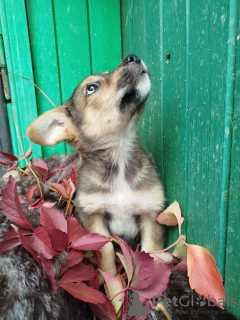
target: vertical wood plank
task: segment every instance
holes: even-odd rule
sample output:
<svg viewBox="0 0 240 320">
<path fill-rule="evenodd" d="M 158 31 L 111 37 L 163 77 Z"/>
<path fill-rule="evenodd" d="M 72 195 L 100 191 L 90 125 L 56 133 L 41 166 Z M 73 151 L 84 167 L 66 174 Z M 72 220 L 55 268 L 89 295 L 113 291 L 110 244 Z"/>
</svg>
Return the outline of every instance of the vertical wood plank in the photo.
<svg viewBox="0 0 240 320">
<path fill-rule="evenodd" d="M 89 18 L 89 25 L 90 37 L 91 51 L 92 73 L 97 73 L 107 71 L 112 71 L 120 62 L 122 57 L 121 42 L 121 29 L 120 6 L 120 0 L 88 0 Z"/>
<path fill-rule="evenodd" d="M 67 1 L 69 0 L 58 1 L 54 0 L 54 7 L 56 31 L 57 50 L 59 65 L 59 71 L 61 91 L 61 99 L 63 103 L 70 98 L 74 90 L 83 79 L 91 73 L 90 49 L 88 23 L 88 18 L 87 1 Z M 67 145 L 67 151 L 74 150 Z"/>
<path fill-rule="evenodd" d="M 220 233 L 219 229 L 220 217 L 221 192 L 223 151 L 224 119 L 226 92 L 227 50 L 228 34 L 229 12 L 229 1 L 223 1 L 220 7 L 217 1 L 190 2 L 190 23 L 189 46 L 189 69 L 190 75 L 189 98 L 189 141 L 188 164 L 188 191 L 187 198 L 188 202 L 187 225 L 188 241 L 191 243 L 196 243 L 208 248 L 216 259 L 218 259 Z"/>
<path fill-rule="evenodd" d="M 239 275 L 240 271 L 240 258 L 239 256 L 240 238 L 239 232 L 240 220 L 239 210 L 240 206 L 240 170 L 239 166 L 240 152 L 240 123 L 239 119 L 233 122 L 233 138 L 231 158 L 230 190 L 229 191 L 229 212 L 228 217 L 227 238 L 226 257 L 225 278 L 225 282 L 226 296 L 229 296 L 230 302 L 229 310 L 235 314 L 236 316 L 240 316 L 240 279 Z M 234 306 L 230 299 L 235 299 L 235 302 L 237 302 L 238 306 Z"/>
<path fill-rule="evenodd" d="M 15 0 L 8 0 L 10 1 L 1 0 L 0 4 L 1 14 L 1 18 L 3 29 L 3 35 L 7 61 L 8 71 L 28 78 L 33 79 L 31 58 L 29 42 L 29 36 L 27 27 L 27 23 L 25 7 L 25 2 L 22 0 L 19 1 Z M 12 97 L 12 104 L 19 130 L 22 135 L 24 149 L 27 150 L 30 143 L 25 136 L 25 132 L 28 125 L 37 117 L 37 112 L 34 86 L 25 80 L 9 74 L 9 79 Z M 12 112 L 11 105 L 8 105 L 8 113 L 11 124 L 11 134 L 13 142 L 13 150 L 15 154 L 20 154 L 21 152 L 15 131 L 15 127 L 12 121 Z M 42 155 L 41 148 L 40 146 L 34 145 L 33 150 L 34 154 L 38 157 Z M 31 107 L 31 112 L 28 111 Z"/>
<path fill-rule="evenodd" d="M 26 0 L 27 8 L 28 22 L 30 38 L 35 83 L 44 91 L 53 102 L 57 106 L 62 104 L 61 98 L 61 94 L 57 48 L 55 33 L 55 25 L 54 14 L 52 4 L 52 0 L 38 0 L 34 1 Z M 37 96 L 38 113 L 41 114 L 53 108 L 52 104 L 47 100 L 45 96 L 39 93 L 36 88 Z M 51 147 L 42 147 L 44 156 L 48 157 L 55 153 L 59 153 L 60 154 L 65 152 L 65 143 L 61 143 Z"/>
<path fill-rule="evenodd" d="M 240 222 L 240 216 L 239 212 L 240 204 L 240 135 L 240 44 L 239 40 L 240 28 L 240 5 L 238 8 L 238 22 L 236 57 L 236 63 L 234 75 L 235 82 L 234 103 L 234 114 L 232 124 L 232 134 L 231 157 L 230 183 L 229 194 L 228 220 L 227 231 L 226 261 L 225 274 L 225 284 L 226 294 L 230 299 L 236 299 L 237 303 L 237 307 L 231 304 L 229 308 L 236 316 L 240 317 L 240 282 L 239 278 L 240 270 L 240 258 L 239 254 L 240 240 L 239 230 Z"/>
</svg>

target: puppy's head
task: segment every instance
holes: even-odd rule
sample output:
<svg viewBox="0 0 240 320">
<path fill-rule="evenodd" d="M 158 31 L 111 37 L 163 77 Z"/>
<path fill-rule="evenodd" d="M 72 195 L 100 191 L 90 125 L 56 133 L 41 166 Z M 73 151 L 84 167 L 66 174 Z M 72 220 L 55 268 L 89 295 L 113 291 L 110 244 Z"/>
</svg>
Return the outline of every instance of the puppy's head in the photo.
<svg viewBox="0 0 240 320">
<path fill-rule="evenodd" d="M 71 145 L 77 149 L 82 149 L 85 141 L 97 141 L 109 137 L 118 135 L 126 130 L 129 125 L 135 125 L 141 115 L 142 111 L 150 90 L 150 82 L 148 69 L 143 62 L 134 55 L 128 55 L 113 72 L 97 74 L 89 76 L 83 80 L 75 90 L 71 98 L 61 106 L 45 113 L 36 119 L 29 127 L 27 131 L 27 135 L 29 139 L 38 144 L 45 145 L 54 145 L 61 141 L 66 141 Z"/>
</svg>

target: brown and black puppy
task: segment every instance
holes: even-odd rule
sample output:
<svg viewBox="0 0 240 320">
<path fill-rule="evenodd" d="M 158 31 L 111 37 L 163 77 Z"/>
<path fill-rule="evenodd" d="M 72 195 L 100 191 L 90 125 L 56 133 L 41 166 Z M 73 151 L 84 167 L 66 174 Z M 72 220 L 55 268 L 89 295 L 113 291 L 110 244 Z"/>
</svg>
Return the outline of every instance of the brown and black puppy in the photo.
<svg viewBox="0 0 240 320">
<path fill-rule="evenodd" d="M 80 219 L 82 224 L 92 232 L 96 232 L 108 236 L 112 232 L 130 241 L 141 232 L 141 250 L 148 252 L 161 249 L 163 245 L 163 228 L 156 222 L 156 218 L 163 208 L 165 199 L 162 185 L 151 161 L 140 145 L 136 131 L 136 125 L 143 111 L 150 89 L 150 81 L 148 69 L 142 61 L 135 55 L 130 55 L 112 72 L 92 75 L 83 80 L 74 92 L 71 98 L 63 105 L 42 115 L 31 124 L 27 131 L 28 138 L 41 145 L 54 145 L 61 141 L 65 141 L 81 152 L 83 161 L 79 170 L 78 181 L 78 188 L 75 200 L 75 215 Z M 112 243 L 108 243 L 102 250 L 102 269 L 116 275 L 115 255 Z"/>
</svg>

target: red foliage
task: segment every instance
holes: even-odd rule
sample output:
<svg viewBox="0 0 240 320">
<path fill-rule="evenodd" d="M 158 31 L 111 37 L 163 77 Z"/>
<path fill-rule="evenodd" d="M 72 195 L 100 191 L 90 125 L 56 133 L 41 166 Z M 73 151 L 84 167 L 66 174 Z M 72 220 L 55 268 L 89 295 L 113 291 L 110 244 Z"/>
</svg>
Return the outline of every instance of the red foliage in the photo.
<svg viewBox="0 0 240 320">
<path fill-rule="evenodd" d="M 188 273 L 191 288 L 196 290 L 199 294 L 216 299 L 224 298 L 224 290 L 221 277 L 217 269 L 215 261 L 208 251 L 200 246 L 190 245 L 185 242 L 185 236 L 181 235 L 181 225 L 183 221 L 179 205 L 176 201 L 163 212 L 157 219 L 159 223 L 169 225 L 178 225 L 179 231 L 179 239 L 167 249 L 161 251 L 148 253 L 133 250 L 118 236 L 114 235 L 115 240 L 122 249 L 117 251 L 119 266 L 119 273 L 116 277 L 103 271 L 102 274 L 106 281 L 105 289 L 107 297 L 98 291 L 99 283 L 98 270 L 93 268 L 97 263 L 101 269 L 101 254 L 98 250 L 111 240 L 106 237 L 91 233 L 80 225 L 77 219 L 69 214 L 72 210 L 71 200 L 76 190 L 77 184 L 77 169 L 71 164 L 72 174 L 67 176 L 69 180 L 62 178 L 62 183 L 49 183 L 66 202 L 66 211 L 67 217 L 57 210 L 52 208 L 56 203 L 49 203 L 44 201 L 44 194 L 32 203 L 31 201 L 37 189 L 39 193 L 39 185 L 34 186 L 26 191 L 26 201 L 20 198 L 17 193 L 17 182 L 10 176 L 7 186 L 2 191 L 2 199 L 0 203 L 4 215 L 13 223 L 12 228 L 5 233 L 5 239 L 0 244 L 0 253 L 4 253 L 18 246 L 22 245 L 43 269 L 49 280 L 55 293 L 59 287 L 65 290 L 75 297 L 89 303 L 92 310 L 100 320 L 110 320 L 121 319 L 123 312 L 123 301 L 126 308 L 128 304 L 127 290 L 132 290 L 139 293 L 140 301 L 145 305 L 152 306 L 151 300 L 153 296 L 162 296 L 167 287 L 170 275 L 172 270 L 179 270 Z M 65 169 L 65 167 L 58 167 L 49 175 L 47 163 L 42 160 L 35 159 L 31 167 L 42 182 L 54 173 Z M 21 203 L 29 203 L 29 209 L 40 208 L 40 226 L 34 229 L 28 217 L 22 209 Z M 8 153 L 0 152 L 5 159 L 0 158 L 0 163 L 12 166 L 7 170 L 14 170 L 18 165 L 18 158 Z M 62 254 L 66 255 L 66 260 L 58 275 L 54 277 L 52 261 L 54 257 Z M 32 145 L 23 157 L 27 158 L 32 155 Z M 177 244 L 177 249 L 172 254 L 166 251 Z M 145 319 L 145 317 L 130 317 L 134 319 Z M 181 258 L 180 262 L 176 257 Z"/>
</svg>

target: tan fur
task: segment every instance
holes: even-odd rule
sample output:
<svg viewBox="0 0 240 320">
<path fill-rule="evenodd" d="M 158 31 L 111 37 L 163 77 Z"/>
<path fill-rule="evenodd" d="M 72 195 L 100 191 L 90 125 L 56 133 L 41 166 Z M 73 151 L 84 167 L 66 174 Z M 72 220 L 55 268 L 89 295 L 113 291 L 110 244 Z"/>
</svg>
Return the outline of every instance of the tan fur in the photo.
<svg viewBox="0 0 240 320">
<path fill-rule="evenodd" d="M 28 127 L 27 132 L 27 137 L 33 142 L 41 145 L 52 146 L 62 141 L 68 141 L 69 143 L 73 142 L 76 137 L 76 133 L 77 129 L 73 124 L 70 118 L 66 117 L 65 106 L 60 106 L 55 109 L 48 111 L 39 117 Z M 56 121 L 57 123 L 54 133 L 52 133 L 52 121 Z"/>
</svg>

